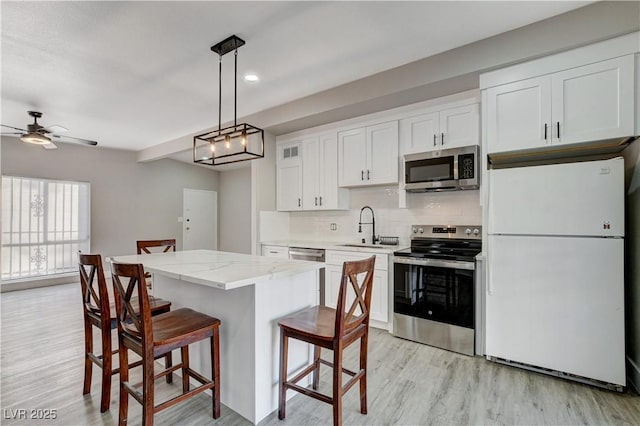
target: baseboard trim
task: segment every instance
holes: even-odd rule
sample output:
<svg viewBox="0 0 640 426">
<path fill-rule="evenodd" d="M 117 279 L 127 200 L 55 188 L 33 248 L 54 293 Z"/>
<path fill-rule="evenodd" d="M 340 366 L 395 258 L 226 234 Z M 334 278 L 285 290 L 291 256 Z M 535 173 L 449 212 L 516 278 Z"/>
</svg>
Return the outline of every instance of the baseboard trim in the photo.
<svg viewBox="0 0 640 426">
<path fill-rule="evenodd" d="M 0 293 L 23 290 L 64 284 L 79 282 L 78 273 L 70 273 L 54 277 L 40 278 L 16 281 L 2 282 L 0 285 Z"/>
<path fill-rule="evenodd" d="M 627 375 L 629 385 L 633 387 L 637 393 L 640 393 L 640 368 L 631 358 L 627 357 L 627 365 L 628 363 Z"/>
</svg>

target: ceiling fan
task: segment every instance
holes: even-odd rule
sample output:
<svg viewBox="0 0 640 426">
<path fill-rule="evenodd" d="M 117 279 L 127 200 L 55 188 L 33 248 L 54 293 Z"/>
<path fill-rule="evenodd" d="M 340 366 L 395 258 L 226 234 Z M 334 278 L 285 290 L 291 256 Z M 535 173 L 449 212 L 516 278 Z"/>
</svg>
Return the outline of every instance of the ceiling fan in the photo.
<svg viewBox="0 0 640 426">
<path fill-rule="evenodd" d="M 59 126 L 43 127 L 36 120 L 41 117 L 43 113 L 35 111 L 28 111 L 28 115 L 34 118 L 34 123 L 27 125 L 27 130 L 18 128 L 11 126 L 0 124 L 1 127 L 12 129 L 20 132 L 0 133 L 3 136 L 11 136 L 18 137 L 24 142 L 34 144 L 41 145 L 46 149 L 56 149 L 57 147 L 53 142 L 53 138 L 62 142 L 67 142 L 84 144 L 94 146 L 98 144 L 96 141 L 73 137 L 65 135 L 59 135 L 55 133 L 56 128 L 62 131 L 66 131 L 65 127 Z"/>
</svg>

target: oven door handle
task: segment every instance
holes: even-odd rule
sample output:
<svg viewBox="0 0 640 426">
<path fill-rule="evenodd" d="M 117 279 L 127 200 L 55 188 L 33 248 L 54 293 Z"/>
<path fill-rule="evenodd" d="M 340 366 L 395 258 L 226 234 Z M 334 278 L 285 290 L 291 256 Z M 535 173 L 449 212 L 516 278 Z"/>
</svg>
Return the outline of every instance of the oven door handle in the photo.
<svg viewBox="0 0 640 426">
<path fill-rule="evenodd" d="M 452 269 L 475 270 L 475 262 L 454 261 L 437 259 L 421 259 L 401 257 L 395 256 L 393 259 L 394 263 L 413 265 L 426 266 L 448 268 Z"/>
</svg>

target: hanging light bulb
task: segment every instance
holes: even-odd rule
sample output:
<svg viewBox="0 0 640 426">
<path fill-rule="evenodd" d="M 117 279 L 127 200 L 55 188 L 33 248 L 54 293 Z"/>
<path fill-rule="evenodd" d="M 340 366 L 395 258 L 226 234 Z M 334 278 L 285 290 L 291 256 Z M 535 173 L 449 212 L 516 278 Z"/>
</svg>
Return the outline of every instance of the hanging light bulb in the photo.
<svg viewBox="0 0 640 426">
<path fill-rule="evenodd" d="M 246 146 L 247 144 L 247 138 L 246 131 L 243 131 L 241 137 L 241 142 L 242 146 Z"/>
<path fill-rule="evenodd" d="M 231 136 L 227 135 L 225 137 L 225 146 L 228 150 L 231 146 L 230 141 L 230 137 Z"/>
<path fill-rule="evenodd" d="M 212 153 L 215 152 L 215 143 L 211 142 L 210 144 L 210 148 Z"/>
</svg>

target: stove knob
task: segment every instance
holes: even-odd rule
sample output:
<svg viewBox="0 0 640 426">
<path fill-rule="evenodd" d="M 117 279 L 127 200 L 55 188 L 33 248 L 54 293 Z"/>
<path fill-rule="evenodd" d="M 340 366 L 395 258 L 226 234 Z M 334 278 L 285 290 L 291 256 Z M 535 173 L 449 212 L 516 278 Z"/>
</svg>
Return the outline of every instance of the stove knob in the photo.
<svg viewBox="0 0 640 426">
<path fill-rule="evenodd" d="M 472 232 L 470 228 L 466 228 L 465 230 L 465 234 L 468 236 L 470 236 Z"/>
<path fill-rule="evenodd" d="M 413 227 L 415 228 L 412 228 L 412 231 L 415 235 L 418 231 L 417 228 Z"/>
<path fill-rule="evenodd" d="M 418 233 L 423 234 L 424 232 L 423 228 L 418 228 Z"/>
<path fill-rule="evenodd" d="M 479 236 L 480 232 L 478 228 L 474 228 L 473 233 L 474 236 Z"/>
</svg>

